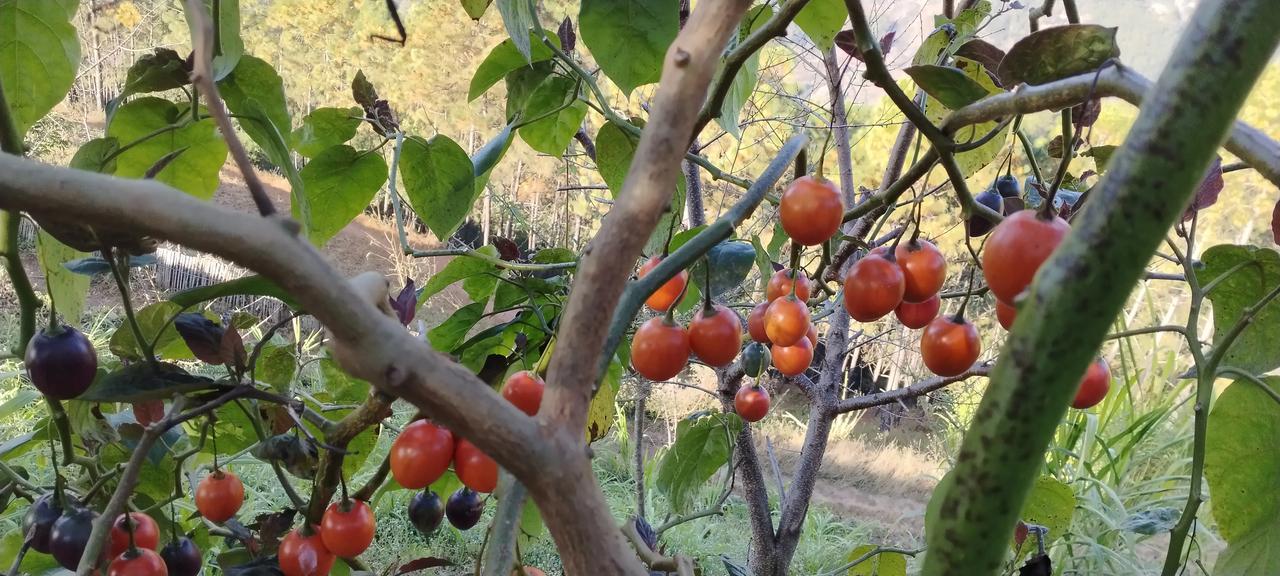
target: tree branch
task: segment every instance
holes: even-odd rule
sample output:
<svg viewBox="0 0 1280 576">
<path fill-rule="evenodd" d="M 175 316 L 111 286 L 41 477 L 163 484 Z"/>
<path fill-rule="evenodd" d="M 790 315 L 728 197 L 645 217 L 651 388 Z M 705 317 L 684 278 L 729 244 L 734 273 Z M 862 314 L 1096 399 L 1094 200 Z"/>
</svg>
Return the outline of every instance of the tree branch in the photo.
<svg viewBox="0 0 1280 576">
<path fill-rule="evenodd" d="M 325 440 L 326 444 L 344 451 L 352 439 L 365 430 L 388 418 L 391 414 L 391 405 L 393 398 L 378 391 L 373 391 L 362 405 L 345 416 L 332 433 L 326 434 Z M 310 502 L 306 514 L 306 520 L 309 524 L 318 525 L 341 479 L 342 468 L 345 452 L 339 452 L 329 448 L 320 453 L 315 480 L 312 489 Z"/>
<path fill-rule="evenodd" d="M 951 377 L 937 377 L 921 381 L 906 387 L 867 395 L 846 398 L 838 402 L 833 408 L 834 413 L 845 413 L 890 404 L 931 393 L 957 382 L 963 381 L 975 376 L 987 376 L 991 367 L 985 363 L 978 363 L 959 375 Z"/>
</svg>

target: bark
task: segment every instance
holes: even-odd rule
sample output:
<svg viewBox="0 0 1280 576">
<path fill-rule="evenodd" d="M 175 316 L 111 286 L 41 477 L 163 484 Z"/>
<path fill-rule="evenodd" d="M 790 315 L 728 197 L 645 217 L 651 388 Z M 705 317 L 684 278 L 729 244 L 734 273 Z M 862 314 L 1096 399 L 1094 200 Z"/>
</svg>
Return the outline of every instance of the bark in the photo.
<svg viewBox="0 0 1280 576">
<path fill-rule="evenodd" d="M 683 163 L 683 169 L 687 185 L 686 192 L 686 204 L 685 209 L 689 226 L 694 227 L 704 225 L 706 221 L 703 191 L 699 167 L 686 159 Z M 697 154 L 700 148 L 696 139 L 690 148 L 690 153 Z"/>
</svg>

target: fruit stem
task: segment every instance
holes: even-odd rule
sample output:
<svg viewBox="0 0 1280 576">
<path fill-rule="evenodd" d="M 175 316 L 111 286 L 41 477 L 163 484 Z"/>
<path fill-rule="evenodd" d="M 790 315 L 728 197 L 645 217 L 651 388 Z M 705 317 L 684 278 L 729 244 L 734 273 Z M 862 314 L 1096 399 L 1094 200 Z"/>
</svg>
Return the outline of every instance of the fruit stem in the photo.
<svg viewBox="0 0 1280 576">
<path fill-rule="evenodd" d="M 708 317 L 714 315 L 716 311 L 713 305 L 711 294 L 712 290 L 711 271 L 710 273 L 711 262 L 709 258 L 704 257 L 705 284 L 703 288 L 704 301 L 703 316 Z"/>
<path fill-rule="evenodd" d="M 793 239 L 791 244 L 790 267 L 794 279 L 795 271 L 799 269 L 800 263 L 800 257 L 803 249 L 801 245 Z M 794 281 L 793 284 L 793 289 L 792 293 L 794 293 Z"/>
<path fill-rule="evenodd" d="M 48 327 L 46 334 L 53 336 L 61 333 L 62 325 L 58 322 L 57 317 L 56 302 L 53 300 L 52 293 L 50 293 L 50 308 L 48 318 Z"/>
<path fill-rule="evenodd" d="M 131 553 L 136 556 L 137 550 L 135 540 L 135 534 L 134 523 L 130 512 L 127 509 L 124 513 L 125 519 L 124 524 L 128 536 L 129 548 L 128 548 Z"/>
<path fill-rule="evenodd" d="M 101 249 L 102 256 L 107 263 L 121 296 L 123 306 L 128 323 L 138 345 L 146 359 L 154 369 L 159 370 L 159 364 L 154 355 L 153 343 L 145 337 L 136 317 L 131 299 L 127 276 L 128 270 L 126 265 L 122 272 L 120 264 L 116 259 L 115 251 L 111 247 L 105 246 Z"/>
<path fill-rule="evenodd" d="M 338 475 L 341 496 L 342 496 L 340 507 L 342 511 L 346 512 L 350 510 L 351 502 L 348 493 L 347 485 L 344 474 L 340 471 Z"/>
<path fill-rule="evenodd" d="M 1071 113 L 1072 107 L 1067 107 L 1061 113 L 1062 135 L 1062 158 L 1057 171 L 1046 198 L 1037 215 L 1042 220 L 1050 220 L 1057 213 L 1053 206 L 1056 194 L 1065 178 L 1071 159 L 1075 152 L 1073 128 Z"/>
<path fill-rule="evenodd" d="M 807 148 L 801 147 L 796 156 L 794 162 L 794 179 L 798 180 L 806 175 L 808 170 L 807 159 Z"/>
<path fill-rule="evenodd" d="M 553 335 L 544 349 L 537 364 L 533 367 L 533 373 L 541 378 L 545 374 L 549 366 L 550 360 L 556 344 L 556 337 Z"/>
<path fill-rule="evenodd" d="M 964 322 L 964 313 L 968 303 L 973 294 L 974 267 L 968 267 L 966 294 L 961 302 L 961 304 L 953 318 L 958 323 Z"/>
</svg>

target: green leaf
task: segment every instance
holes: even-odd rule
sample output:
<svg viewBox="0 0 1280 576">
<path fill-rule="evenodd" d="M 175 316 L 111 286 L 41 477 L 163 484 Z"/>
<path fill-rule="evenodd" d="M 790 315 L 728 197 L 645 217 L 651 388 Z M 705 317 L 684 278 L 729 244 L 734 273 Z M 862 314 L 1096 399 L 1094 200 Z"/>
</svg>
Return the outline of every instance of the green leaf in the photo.
<svg viewBox="0 0 1280 576">
<path fill-rule="evenodd" d="M 969 177 L 996 158 L 1004 147 L 1008 132 L 1008 127 L 1004 127 L 1000 133 L 976 149 L 956 154 L 956 160 L 961 172 Z M 994 81 L 982 65 L 973 60 L 958 57 L 954 59 L 955 69 L 961 71 L 971 80 L 986 90 L 987 94 L 996 94 L 1004 92 Z M 955 140 L 960 143 L 964 143 L 980 139 L 999 126 L 999 122 L 991 121 L 959 129 L 955 135 Z M 940 123 L 950 109 L 937 98 L 929 97 L 926 102 L 926 114 L 934 123 Z"/>
<path fill-rule="evenodd" d="M 339 367 L 336 361 L 331 358 L 322 358 L 319 363 L 323 391 L 319 393 L 318 397 L 327 399 L 330 404 L 354 404 L 362 402 L 369 396 L 370 384 L 363 380 L 353 377 Z"/>
<path fill-rule="evenodd" d="M 991 14 L 992 7 L 989 1 L 982 0 L 962 11 L 952 22 L 955 28 L 956 40 L 952 45 L 958 47 L 974 35 L 983 21 Z"/>
<path fill-rule="evenodd" d="M 673 509 L 678 512 L 686 509 L 693 495 L 722 467 L 727 464 L 736 438 L 744 423 L 736 414 L 713 413 L 708 415 L 694 416 L 680 421 L 677 426 L 676 440 L 663 456 L 659 464 L 657 487 L 670 501 Z"/>
<path fill-rule="evenodd" d="M 712 247 L 707 253 L 705 259 L 700 259 L 694 266 L 690 274 L 692 281 L 701 288 L 706 281 L 706 261 L 711 263 L 711 296 L 715 298 L 740 286 L 756 262 L 756 251 L 752 244 L 742 241 L 725 240 Z"/>
<path fill-rule="evenodd" d="M 937 65 L 942 54 L 946 51 L 951 44 L 952 38 L 946 29 L 935 29 L 924 40 L 913 57 L 912 63 L 914 66 L 929 65 Z"/>
<path fill-rule="evenodd" d="M 1118 148 L 1116 145 L 1100 145 L 1091 147 L 1080 155 L 1084 156 L 1094 157 L 1095 167 L 1100 174 L 1106 170 L 1109 160 Z"/>
<path fill-rule="evenodd" d="M 251 55 L 244 55 L 232 73 L 219 83 L 219 89 L 229 110 L 237 116 L 241 127 L 252 140 L 257 143 L 275 164 L 282 167 L 289 162 L 288 150 L 279 146 L 290 133 L 291 125 L 282 79 L 273 67 L 265 61 Z"/>
<path fill-rule="evenodd" d="M 119 108 L 111 119 L 107 133 L 125 146 L 150 136 L 117 156 L 115 176 L 141 178 L 160 159 L 181 149 L 187 149 L 155 176 L 155 180 L 168 184 L 201 199 L 210 199 L 216 190 L 219 180 L 218 175 L 227 158 L 227 147 L 217 130 L 213 118 L 208 118 L 192 123 L 188 114 L 169 101 L 154 97 L 144 97 L 130 102 Z M 156 135 L 150 134 L 172 126 L 181 127 Z"/>
<path fill-rule="evenodd" d="M 71 160 L 68 166 L 77 169 L 107 174 L 113 174 L 117 168 L 114 158 L 108 159 L 108 157 L 116 153 L 119 148 L 119 141 L 113 137 L 105 137 L 90 140 L 81 146 Z"/>
<path fill-rule="evenodd" d="M 660 78 L 664 57 L 669 45 L 675 40 L 679 26 L 679 0 L 583 0 L 579 14 L 579 23 L 581 39 L 603 71 L 627 97 L 638 86 L 657 82 Z"/>
<path fill-rule="evenodd" d="M 468 91 L 468 100 L 474 100 L 511 72 L 524 68 L 528 68 L 530 64 L 551 59 L 553 51 L 541 42 L 533 43 L 530 49 L 530 56 L 527 60 L 510 38 L 493 48 L 479 66 L 471 80 Z M 559 43 L 555 34 L 549 34 L 548 38 L 559 47 Z"/>
<path fill-rule="evenodd" d="M 142 337 L 149 342 L 154 342 L 155 351 L 158 356 L 165 347 L 177 342 L 185 349 L 185 344 L 172 324 L 171 320 L 182 311 L 182 307 L 170 301 L 161 301 L 142 308 L 134 312 Z M 142 360 L 143 352 L 128 322 L 122 322 L 116 329 L 109 341 L 109 350 L 119 358 L 130 360 Z M 194 358 L 187 349 L 184 359 Z"/>
<path fill-rule="evenodd" d="M 922 89 L 932 97 L 948 108 L 954 110 L 972 103 L 988 95 L 988 89 L 960 69 L 947 66 L 925 65 L 907 67 L 904 71 Z"/>
<path fill-rule="evenodd" d="M 17 412 L 24 409 L 35 401 L 41 398 L 40 394 L 34 390 L 28 388 L 24 388 L 17 391 L 17 393 L 0 405 L 0 421 L 3 421 Z"/>
<path fill-rule="evenodd" d="M 488 7 L 491 4 L 492 0 L 461 0 L 462 5 L 464 10 L 472 20 L 480 20 Z"/>
<path fill-rule="evenodd" d="M 748 57 L 734 77 L 716 120 L 720 127 L 736 138 L 741 138 L 741 130 L 739 126 L 739 114 L 743 106 L 750 98 L 758 81 L 759 71 L 759 52 L 755 52 Z M 768 6 L 761 5 L 748 11 L 739 27 L 737 34 L 732 38 L 730 48 L 734 48 L 753 32 L 765 24 L 773 16 L 773 10 Z"/>
<path fill-rule="evenodd" d="M 497 275 L 499 271 L 495 265 L 488 261 L 468 255 L 455 257 L 424 284 L 419 294 L 418 301 L 420 306 L 432 296 L 440 292 L 453 283 L 475 276 L 485 274 Z M 476 251 L 496 257 L 498 251 L 492 246 L 483 246 Z"/>
<path fill-rule="evenodd" d="M 1275 554 L 1275 545 L 1280 539 L 1280 496 L 1275 489 L 1275 479 L 1280 467 L 1280 455 L 1275 448 L 1280 442 L 1280 411 L 1272 398 L 1254 382 L 1238 380 L 1227 387 L 1216 400 L 1208 422 L 1204 474 L 1209 484 L 1213 517 L 1220 533 L 1228 541 L 1228 547 L 1217 559 L 1214 574 L 1247 575 L 1280 574 L 1280 555 Z M 1280 391 L 1280 377 L 1268 376 L 1263 381 L 1274 391 Z"/>
<path fill-rule="evenodd" d="M 464 290 L 470 297 L 473 302 L 478 303 L 486 303 L 495 290 L 498 280 L 495 274 L 483 274 L 470 277 L 465 279 L 462 284 Z"/>
<path fill-rule="evenodd" d="M 536 24 L 536 16 L 532 12 L 532 4 L 527 0 L 496 0 L 498 9 L 502 18 L 506 30 L 516 50 L 527 61 L 531 59 L 530 28 Z"/>
<path fill-rule="evenodd" d="M 820 51 L 824 52 L 831 48 L 834 44 L 835 35 L 840 31 L 848 17 L 847 8 L 843 0 L 811 0 L 796 16 L 794 22 L 818 47 Z"/>
<path fill-rule="evenodd" d="M 438 134 L 429 140 L 413 137 L 407 138 L 404 143 L 401 156 L 400 171 L 405 193 L 412 208 L 439 239 L 448 239 L 470 211 L 478 195 L 475 183 L 474 166 L 464 150 L 455 142 L 446 136 Z"/>
<path fill-rule="evenodd" d="M 308 203 L 311 209 L 311 219 L 307 234 L 311 241 L 318 246 L 322 245 L 353 220 L 371 201 L 387 178 L 387 164 L 381 155 L 372 151 L 358 151 L 348 145 L 338 145 L 325 150 L 303 167 L 300 174 L 305 186 Z M 293 214 L 298 217 L 296 205 Z"/>
<path fill-rule="evenodd" d="M 181 291 L 170 296 L 169 300 L 180 307 L 189 307 L 207 301 L 222 297 L 240 295 L 263 296 L 278 299 L 292 308 L 298 308 L 297 303 L 290 294 L 265 277 L 258 275 L 252 275 L 228 281 Z"/>
<path fill-rule="evenodd" d="M 534 91 L 553 74 L 555 67 L 552 61 L 540 61 L 528 66 L 524 66 L 510 72 L 504 78 L 507 94 L 505 110 L 507 119 L 513 121 L 519 116 L 531 117 L 524 113 L 525 107 Z"/>
<path fill-rule="evenodd" d="M 554 247 L 540 250 L 533 257 L 533 262 L 543 264 L 572 262 L 577 260 L 577 254 L 566 248 Z"/>
<path fill-rule="evenodd" d="M 905 576 L 907 567 L 906 555 L 894 552 L 883 552 L 871 557 L 848 569 L 846 576 Z M 876 550 L 877 546 L 869 545 L 861 545 L 850 551 L 846 558 L 847 562 L 853 562 Z"/>
<path fill-rule="evenodd" d="M 65 570 L 59 565 L 52 555 L 32 552 L 25 555 L 21 564 L 18 569 L 18 573 L 34 576 L 53 576 L 60 573 L 67 574 Z M 20 529 L 10 529 L 0 540 L 0 557 L 5 559 L 6 569 L 18 555 L 18 551 L 23 547 L 24 535 Z M 42 0 L 38 0 L 32 3 L 44 2 Z"/>
<path fill-rule="evenodd" d="M 463 341 L 470 330 L 475 327 L 484 312 L 485 302 L 470 304 L 458 309 L 442 323 L 428 331 L 427 336 L 433 348 L 441 352 L 450 353 Z"/>
<path fill-rule="evenodd" d="M 502 310 L 507 310 L 524 302 L 528 299 L 528 294 L 525 289 L 521 278 L 509 278 L 508 281 L 498 282 L 495 292 L 493 308 L 495 311 Z"/>
<path fill-rule="evenodd" d="M 224 405 L 215 410 L 216 419 L 215 424 L 217 453 L 222 455 L 239 453 L 248 449 L 259 441 L 256 431 L 244 404 L 237 402 L 233 402 Z M 213 446 L 207 442 L 206 448 L 211 454 Z"/>
<path fill-rule="evenodd" d="M 69 21 L 74 15 L 75 3 L 69 3 L 72 9 L 70 13 L 60 3 L 43 0 L 0 0 L 0 83 L 4 88 L 7 102 L 20 139 L 26 134 L 27 130 L 64 98 L 72 86 L 80 59 L 80 49 L 76 30 Z"/>
<path fill-rule="evenodd" d="M 1117 28 L 1088 24 L 1071 24 L 1042 29 L 1023 38 L 1013 45 L 1001 63 L 998 74 L 1010 86 L 1020 83 L 1038 85 L 1095 70 L 1109 59 L 1120 57 L 1120 51 L 1116 41 Z"/>
<path fill-rule="evenodd" d="M 772 262 L 768 253 L 760 241 L 757 234 L 752 237 L 752 245 L 755 252 L 755 264 L 758 270 L 760 276 L 759 287 L 761 291 L 765 290 L 768 282 L 774 273 Z"/>
<path fill-rule="evenodd" d="M 1041 476 L 1035 482 L 1024 504 L 1020 519 L 1029 524 L 1038 524 L 1049 529 L 1047 540 L 1051 541 L 1061 537 L 1070 526 L 1076 503 L 1076 496 L 1069 486 L 1050 476 Z M 1010 535 L 1011 546 L 1017 548 Z M 1029 549 L 1023 546 L 1024 552 Z"/>
<path fill-rule="evenodd" d="M 218 384 L 207 377 L 190 374 L 175 364 L 160 363 L 158 371 L 148 362 L 138 362 L 119 369 L 104 376 L 100 375 L 85 393 L 76 399 L 86 402 L 135 402 L 151 400 L 169 400 L 175 394 L 183 394 L 216 388 Z"/>
<path fill-rule="evenodd" d="M 288 345 L 265 344 L 262 348 L 255 365 L 253 375 L 254 379 L 271 385 L 273 389 L 280 393 L 288 392 L 298 365 L 293 347 Z"/>
<path fill-rule="evenodd" d="M 532 93 L 529 97 L 522 116 L 524 120 L 542 119 L 520 127 L 519 132 L 522 139 L 534 150 L 557 157 L 561 156 L 579 128 L 587 112 L 586 103 L 577 99 L 578 84 L 570 78 L 558 76 L 545 79 Z"/>
<path fill-rule="evenodd" d="M 156 48 L 153 53 L 142 56 L 128 69 L 123 90 L 117 98 L 121 99 L 132 94 L 159 92 L 178 88 L 190 84 L 190 74 L 187 69 L 185 59 L 172 49 L 166 48 Z"/>
<path fill-rule="evenodd" d="M 1206 250 L 1201 257 L 1204 266 L 1195 274 L 1201 286 L 1217 282 L 1206 295 L 1213 305 L 1214 341 L 1215 347 L 1240 319 L 1247 308 L 1255 304 L 1280 283 L 1280 254 L 1271 249 L 1234 245 L 1217 245 Z M 1273 301 L 1255 314 L 1252 321 L 1233 342 L 1222 360 L 1222 364 L 1258 374 L 1262 374 L 1280 366 L 1280 349 L 1275 345 L 1280 339 L 1280 302 Z"/>
<path fill-rule="evenodd" d="M 600 388 L 592 399 L 588 410 L 586 430 L 588 442 L 593 442 L 602 438 L 609 433 L 616 419 L 616 397 L 619 391 L 624 370 L 624 365 L 616 354 L 611 360 L 602 380 Z"/>
<path fill-rule="evenodd" d="M 240 32 L 240 19 L 239 0 L 204 0 L 204 5 L 209 11 L 217 31 L 215 35 L 215 56 L 212 65 L 215 81 L 220 81 L 234 70 L 244 53 L 244 47 Z M 194 28 L 188 14 L 187 20 L 188 26 L 191 31 L 191 37 L 195 37 Z M 213 12 L 213 7 L 217 7 L 217 13 Z"/>
<path fill-rule="evenodd" d="M 636 151 L 638 141 L 616 124 L 607 123 L 598 131 L 596 142 L 597 153 L 596 160 L 597 168 L 614 198 L 621 192 L 629 168 Z M 660 251 L 674 222 L 682 214 L 686 195 L 686 182 L 682 170 L 677 180 L 677 187 L 672 202 L 673 210 L 663 214 L 645 246 L 644 254 L 652 254 Z"/>
<path fill-rule="evenodd" d="M 313 158 L 329 147 L 346 143 L 354 137 L 361 122 L 362 111 L 356 107 L 343 108 L 327 107 L 314 110 L 303 118 L 302 125 L 291 133 L 290 140 L 293 147 L 299 154 L 307 158 Z"/>
<path fill-rule="evenodd" d="M 79 327 L 90 282 L 90 278 L 67 269 L 63 264 L 88 255 L 63 244 L 51 236 L 44 229 L 40 229 L 37 238 L 37 256 L 45 273 L 46 287 L 57 310 L 65 322 L 73 326 Z"/>
</svg>

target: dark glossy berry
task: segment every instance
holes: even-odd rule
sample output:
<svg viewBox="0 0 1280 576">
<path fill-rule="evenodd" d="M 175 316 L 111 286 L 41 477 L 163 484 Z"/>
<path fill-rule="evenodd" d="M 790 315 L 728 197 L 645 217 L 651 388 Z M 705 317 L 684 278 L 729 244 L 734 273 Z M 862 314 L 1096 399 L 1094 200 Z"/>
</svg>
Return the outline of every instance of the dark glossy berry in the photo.
<svg viewBox="0 0 1280 576">
<path fill-rule="evenodd" d="M 50 536 L 53 525 L 62 516 L 62 510 L 53 493 L 38 497 L 28 509 L 22 524 L 22 531 L 24 535 L 31 533 L 33 527 L 35 530 L 31 537 L 31 549 L 46 554 L 50 553 Z"/>
<path fill-rule="evenodd" d="M 168 569 L 169 576 L 196 576 L 202 568 L 202 553 L 192 540 L 186 537 L 181 537 L 169 543 L 161 550 L 160 555 Z"/>
<path fill-rule="evenodd" d="M 37 389 L 50 398 L 60 400 L 72 399 L 79 396 L 92 384 L 98 365 L 96 352 L 86 336 L 72 327 L 64 325 L 54 333 L 43 331 L 36 333 L 29 342 L 25 357 L 25 365 L 28 376 Z"/>
<path fill-rule="evenodd" d="M 1000 214 L 1004 214 L 1004 200 L 1000 193 L 994 189 L 989 188 L 980 193 L 974 198 L 976 202 L 983 205 Z M 979 215 L 972 215 L 966 221 L 966 228 L 967 232 L 970 237 L 979 237 L 988 234 L 995 225 L 987 219 Z"/>
<path fill-rule="evenodd" d="M 771 362 L 771 355 L 768 345 L 758 342 L 751 342 L 743 350 L 741 358 L 741 363 L 744 370 L 745 374 L 751 377 L 758 377 L 766 371 Z"/>
<path fill-rule="evenodd" d="M 996 180 L 995 187 L 1003 198 L 1020 197 L 1020 187 L 1018 179 L 1011 175 L 1007 174 L 1000 177 Z"/>
<path fill-rule="evenodd" d="M 475 526 L 480 520 L 484 507 L 484 503 L 479 494 L 473 490 L 463 487 L 454 492 L 449 498 L 446 504 L 445 511 L 451 525 L 461 530 L 467 530 Z"/>
<path fill-rule="evenodd" d="M 83 554 L 91 533 L 94 522 L 99 515 L 91 509 L 81 508 L 64 514 L 53 524 L 50 536 L 50 552 L 62 567 L 75 571 Z"/>
<path fill-rule="evenodd" d="M 424 535 L 429 535 L 435 532 L 442 523 L 445 513 L 444 504 L 436 493 L 429 490 L 425 490 L 414 495 L 409 503 L 408 516 L 415 528 Z"/>
</svg>

